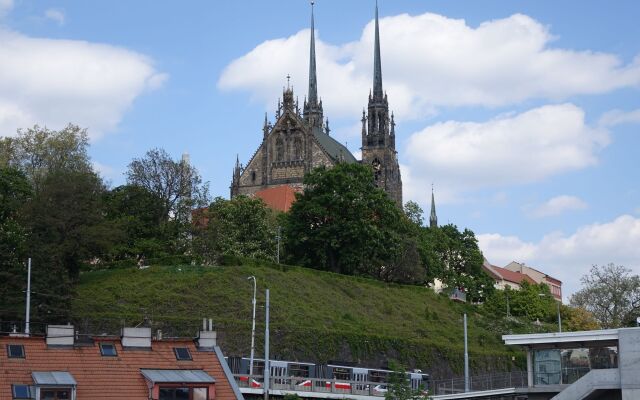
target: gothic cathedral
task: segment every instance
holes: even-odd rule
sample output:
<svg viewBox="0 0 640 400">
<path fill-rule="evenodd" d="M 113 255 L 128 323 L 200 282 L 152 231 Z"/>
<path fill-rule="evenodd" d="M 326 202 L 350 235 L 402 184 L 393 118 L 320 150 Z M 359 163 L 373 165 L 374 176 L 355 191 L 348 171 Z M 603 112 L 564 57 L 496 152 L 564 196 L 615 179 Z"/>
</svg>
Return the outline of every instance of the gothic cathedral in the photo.
<svg viewBox="0 0 640 400">
<path fill-rule="evenodd" d="M 265 115 L 262 143 L 245 168 L 237 160 L 233 173 L 231 188 L 231 197 L 238 195 L 251 195 L 262 190 L 284 185 L 290 186 L 297 190 L 302 190 L 304 174 L 321 165 L 330 167 L 342 162 L 353 163 L 358 162 L 371 165 L 377 186 L 384 190 L 397 205 L 402 207 L 402 183 L 395 145 L 395 125 L 393 113 L 389 113 L 387 97 L 382 88 L 382 75 L 377 4 L 375 11 L 375 30 L 373 92 L 369 94 L 367 112 L 363 111 L 362 120 L 362 160 L 358 161 L 348 149 L 330 136 L 328 119 L 324 119 L 322 101 L 318 96 L 316 68 L 314 19 L 312 2 L 308 97 L 304 102 L 302 112 L 291 88 L 287 87 L 284 91 L 282 101 L 278 101 L 274 125 L 270 123 Z"/>
</svg>

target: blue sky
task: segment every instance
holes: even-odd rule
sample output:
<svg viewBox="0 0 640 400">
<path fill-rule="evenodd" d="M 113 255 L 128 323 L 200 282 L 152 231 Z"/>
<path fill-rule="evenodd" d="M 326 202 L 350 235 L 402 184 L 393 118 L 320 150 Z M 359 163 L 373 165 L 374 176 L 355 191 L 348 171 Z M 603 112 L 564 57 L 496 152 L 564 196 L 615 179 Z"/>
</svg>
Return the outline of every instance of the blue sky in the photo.
<svg viewBox="0 0 640 400">
<path fill-rule="evenodd" d="M 640 25 L 636 23 L 640 8 L 638 1 L 456 1 L 380 0 L 383 83 L 396 116 L 399 154 L 403 175 L 405 200 L 416 200 L 427 210 L 431 182 L 435 184 L 439 220 L 475 230 L 487 258 L 501 267 L 512 260 L 525 262 L 563 280 L 566 295 L 579 288 L 579 278 L 593 264 L 618 263 L 640 272 L 640 164 L 638 160 L 640 111 Z M 185 151 L 210 185 L 212 194 L 226 197 L 236 153 L 245 164 L 259 145 L 265 111 L 271 120 L 288 73 L 297 96 L 304 99 L 308 67 L 309 3 L 305 0 L 200 2 L 138 1 L 133 2 L 0 0 L 0 135 L 12 135 L 17 128 L 39 124 L 58 129 L 70 121 L 88 128 L 92 139 L 91 154 L 98 170 L 113 185 L 123 184 L 127 162 L 153 147 L 163 147 L 177 158 Z M 359 120 L 371 85 L 373 0 L 318 0 L 315 8 L 318 49 L 318 86 L 334 136 L 358 154 Z"/>
</svg>

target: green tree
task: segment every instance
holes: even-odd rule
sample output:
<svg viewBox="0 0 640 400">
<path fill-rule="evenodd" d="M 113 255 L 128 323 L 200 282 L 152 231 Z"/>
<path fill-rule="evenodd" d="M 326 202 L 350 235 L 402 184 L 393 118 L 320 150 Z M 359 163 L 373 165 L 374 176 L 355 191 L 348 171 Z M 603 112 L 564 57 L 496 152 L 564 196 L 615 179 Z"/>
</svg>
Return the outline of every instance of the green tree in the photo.
<svg viewBox="0 0 640 400">
<path fill-rule="evenodd" d="M 109 257 L 113 259 L 144 258 L 162 257 L 172 253 L 171 229 L 170 222 L 166 220 L 162 200 L 154 194 L 142 187 L 129 185 L 122 185 L 104 193 L 103 198 L 106 219 L 112 222 L 121 234 L 109 251 Z"/>
<path fill-rule="evenodd" d="M 230 200 L 217 197 L 203 214 L 197 217 L 196 225 L 205 225 L 196 236 L 194 248 L 197 254 L 201 256 L 206 263 L 219 263 L 223 255 L 258 258 L 271 260 L 275 259 L 276 248 L 275 239 L 275 218 L 272 211 L 259 199 L 250 198 L 246 196 L 237 196 Z"/>
<path fill-rule="evenodd" d="M 392 371 L 389 375 L 388 380 L 388 388 L 385 394 L 385 400 L 416 400 L 425 398 L 425 397 L 420 390 L 416 390 L 412 388 L 408 375 L 401 366 L 392 363 Z"/>
<path fill-rule="evenodd" d="M 563 328 L 567 331 L 580 331 L 600 329 L 600 325 L 593 315 L 592 313 L 581 307 L 566 307 L 564 310 L 566 315 L 563 322 Z"/>
<path fill-rule="evenodd" d="M 23 311 L 23 291 L 26 285 L 26 274 L 24 266 L 27 256 L 27 231 L 24 227 L 21 213 L 24 203 L 28 201 L 32 193 L 31 188 L 24 174 L 13 168 L 0 168 L 0 282 L 3 282 L 0 286 L 0 320 L 13 320 L 20 319 Z"/>
<path fill-rule="evenodd" d="M 193 208 L 205 207 L 209 198 L 208 191 L 208 184 L 203 182 L 197 169 L 184 160 L 176 161 L 163 149 L 156 148 L 150 150 L 141 158 L 133 159 L 129 165 L 126 173 L 128 184 L 144 188 L 162 200 L 163 215 L 168 219 L 174 219 L 188 224 Z"/>
<path fill-rule="evenodd" d="M 533 284 L 523 281 L 520 285 L 520 289 L 516 290 L 510 289 L 494 291 L 485 303 L 485 309 L 496 316 L 506 315 L 506 305 L 508 300 L 511 316 L 524 318 L 530 321 L 535 320 L 539 320 L 552 323 L 556 321 L 557 315 L 557 302 L 550 293 L 549 288 L 546 284 Z M 565 314 L 562 308 L 560 313 Z"/>
<path fill-rule="evenodd" d="M 71 281 L 78 279 L 81 263 L 103 254 L 112 243 L 114 232 L 112 225 L 105 222 L 102 198 L 105 188 L 100 177 L 91 172 L 59 171 L 49 174 L 42 183 L 40 191 L 35 195 L 27 210 L 30 223 L 31 236 L 35 247 L 41 254 L 43 266 L 56 264 L 64 267 Z"/>
<path fill-rule="evenodd" d="M 408 201 L 404 207 L 404 211 L 408 219 L 416 225 L 422 227 L 424 223 L 423 210 L 416 202 L 412 201 Z"/>
<path fill-rule="evenodd" d="M 480 250 L 474 233 L 469 228 L 461 232 L 455 225 L 450 224 L 439 227 L 433 228 L 423 228 L 421 238 L 422 256 L 427 269 L 427 279 L 431 282 L 435 279 L 442 281 L 448 288 L 463 288 L 467 294 L 468 300 L 481 301 L 493 292 L 493 280 L 482 270 L 483 256 Z"/>
<path fill-rule="evenodd" d="M 86 129 L 70 124 L 64 128 L 57 131 L 37 126 L 24 130 L 18 130 L 18 134 L 15 138 L 6 140 L 2 147 L 5 154 L 6 163 L 21 170 L 28 178 L 36 192 L 40 190 L 40 186 L 49 173 L 57 171 L 70 171 L 91 172 L 92 168 L 88 154 L 88 135 Z"/>
<path fill-rule="evenodd" d="M 592 313 L 595 318 L 603 328 L 615 328 L 625 326 L 634 325 L 636 319 L 640 314 L 640 276 L 631 274 L 630 269 L 620 265 L 610 264 L 603 266 L 594 265 L 589 273 L 581 278 L 583 288 L 570 297 L 570 305 L 577 307 L 581 307 Z"/>
<path fill-rule="evenodd" d="M 291 261 L 313 268 L 351 275 L 361 275 L 392 279 L 394 275 L 388 273 L 401 258 L 403 251 L 403 241 L 409 222 L 400 209 L 387 196 L 385 192 L 375 186 L 371 169 L 364 165 L 343 163 L 330 168 L 319 167 L 306 175 L 304 192 L 298 195 L 287 216 L 284 226 L 285 246 Z"/>
</svg>

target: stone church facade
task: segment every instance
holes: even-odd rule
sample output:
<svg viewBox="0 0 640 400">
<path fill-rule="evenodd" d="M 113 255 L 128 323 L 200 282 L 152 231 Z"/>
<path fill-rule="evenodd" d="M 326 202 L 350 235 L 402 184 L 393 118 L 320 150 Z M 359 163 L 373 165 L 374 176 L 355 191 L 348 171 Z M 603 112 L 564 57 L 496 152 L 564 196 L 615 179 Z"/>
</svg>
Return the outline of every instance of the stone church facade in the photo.
<svg viewBox="0 0 640 400">
<path fill-rule="evenodd" d="M 362 114 L 362 160 L 358 161 L 346 147 L 330 136 L 328 120 L 324 118 L 322 102 L 318 97 L 316 67 L 314 21 L 312 8 L 311 27 L 308 95 L 301 111 L 292 89 L 288 86 L 283 93 L 282 102 L 278 101 L 274 124 L 270 123 L 265 115 L 262 142 L 246 166 L 242 166 L 238 159 L 234 168 L 230 190 L 231 197 L 238 195 L 251 195 L 262 190 L 286 184 L 298 190 L 302 189 L 304 175 L 319 166 L 331 167 L 341 162 L 354 163 L 359 162 L 371 166 L 377 186 L 383 189 L 398 205 L 402 207 L 402 184 L 395 144 L 395 124 L 393 113 L 389 113 L 387 95 L 383 92 L 378 17 L 378 10 L 376 5 L 375 16 L 374 72 L 373 91 L 369 95 L 367 111 Z"/>
</svg>

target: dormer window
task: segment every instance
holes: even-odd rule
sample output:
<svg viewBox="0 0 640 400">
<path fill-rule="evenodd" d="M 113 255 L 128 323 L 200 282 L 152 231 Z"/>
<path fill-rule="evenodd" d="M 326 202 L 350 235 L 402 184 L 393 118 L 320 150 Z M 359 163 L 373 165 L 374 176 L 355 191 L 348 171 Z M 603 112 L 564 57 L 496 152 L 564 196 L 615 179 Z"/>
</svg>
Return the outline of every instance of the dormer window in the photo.
<svg viewBox="0 0 640 400">
<path fill-rule="evenodd" d="M 100 351 L 102 356 L 113 357 L 117 356 L 117 351 L 115 345 L 112 343 L 100 343 L 99 345 L 100 347 Z"/>
<path fill-rule="evenodd" d="M 188 348 L 174 348 L 175 355 L 177 360 L 192 360 L 192 358 Z"/>
<path fill-rule="evenodd" d="M 7 354 L 8 358 L 25 358 L 25 354 L 24 347 L 23 345 L 13 344 L 8 344 L 7 347 Z"/>
</svg>

